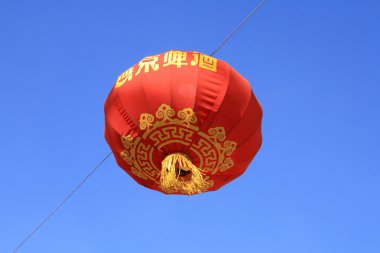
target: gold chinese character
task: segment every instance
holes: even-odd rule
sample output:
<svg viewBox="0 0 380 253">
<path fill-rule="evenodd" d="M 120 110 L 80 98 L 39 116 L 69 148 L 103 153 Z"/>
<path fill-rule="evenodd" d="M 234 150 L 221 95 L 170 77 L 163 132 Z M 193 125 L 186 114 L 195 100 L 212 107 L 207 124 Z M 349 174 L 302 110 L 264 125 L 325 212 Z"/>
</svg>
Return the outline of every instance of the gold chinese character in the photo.
<svg viewBox="0 0 380 253">
<path fill-rule="evenodd" d="M 198 64 L 199 54 L 197 53 L 193 53 L 193 58 L 195 58 L 191 61 L 191 65 L 194 66 Z"/>
<path fill-rule="evenodd" d="M 178 69 L 179 68 L 184 65 L 187 65 L 186 61 L 187 53 L 188 52 L 176 51 L 172 51 L 174 50 L 167 52 L 166 52 L 164 56 L 164 67 L 170 65 L 176 65 Z"/>
<path fill-rule="evenodd" d="M 217 59 L 214 58 L 206 55 L 201 54 L 200 57 L 199 63 L 199 67 L 215 72 L 216 72 L 217 64 Z"/>
<path fill-rule="evenodd" d="M 116 81 L 115 88 L 119 88 L 120 86 L 124 85 L 126 81 L 131 81 L 133 76 L 133 67 L 130 68 L 121 74 Z"/>
<path fill-rule="evenodd" d="M 217 66 L 217 59 L 213 58 L 213 57 L 202 54 L 194 53 L 193 54 L 194 59 L 191 61 L 191 65 L 194 66 L 198 64 L 200 68 L 206 69 L 211 71 L 216 72 Z"/>
<path fill-rule="evenodd" d="M 149 72 L 150 67 L 151 68 L 155 71 L 157 71 L 159 68 L 159 66 L 157 62 L 158 60 L 159 55 L 154 55 L 156 56 L 149 56 L 142 59 L 139 63 L 139 68 L 135 75 L 136 76 L 140 73 L 143 68 L 144 68 L 144 72 Z"/>
</svg>

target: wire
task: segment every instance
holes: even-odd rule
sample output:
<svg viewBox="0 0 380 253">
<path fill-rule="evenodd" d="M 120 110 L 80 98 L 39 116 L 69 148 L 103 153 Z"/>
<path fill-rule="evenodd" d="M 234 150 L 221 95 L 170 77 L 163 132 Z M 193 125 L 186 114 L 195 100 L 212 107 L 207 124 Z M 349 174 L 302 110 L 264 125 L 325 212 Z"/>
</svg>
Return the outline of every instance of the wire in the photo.
<svg viewBox="0 0 380 253">
<path fill-rule="evenodd" d="M 251 12 L 235 29 L 218 47 L 212 52 L 210 56 L 212 56 L 223 47 L 226 43 L 236 32 L 240 30 L 240 29 L 244 24 L 246 22 L 254 15 L 267 0 L 264 0 L 252 11 Z"/>
<path fill-rule="evenodd" d="M 109 157 L 112 153 L 111 151 L 95 168 L 91 170 L 83 180 L 69 193 L 57 207 L 53 209 L 45 219 L 37 226 L 35 228 L 24 240 L 19 243 L 17 247 L 13 250 L 13 253 L 17 252 L 19 248 L 35 234 L 52 216 L 65 204 L 67 200 L 71 198 L 74 193 L 94 174 Z"/>
</svg>

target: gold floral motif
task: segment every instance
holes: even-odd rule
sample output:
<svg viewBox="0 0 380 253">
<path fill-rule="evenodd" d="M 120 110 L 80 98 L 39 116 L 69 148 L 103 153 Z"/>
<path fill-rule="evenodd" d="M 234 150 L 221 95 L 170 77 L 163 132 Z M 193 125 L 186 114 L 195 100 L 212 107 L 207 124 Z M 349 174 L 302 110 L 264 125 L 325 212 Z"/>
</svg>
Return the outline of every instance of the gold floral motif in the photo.
<svg viewBox="0 0 380 253">
<path fill-rule="evenodd" d="M 214 141 L 219 141 L 221 142 L 225 140 L 225 131 L 223 127 L 217 127 L 209 129 L 210 138 Z"/>
<path fill-rule="evenodd" d="M 159 108 L 156 113 L 156 117 L 159 119 L 160 119 L 165 122 L 169 121 L 170 122 L 172 118 L 175 114 L 175 112 L 169 105 L 163 104 L 159 107 Z"/>
<path fill-rule="evenodd" d="M 236 148 L 237 143 L 233 141 L 226 141 L 226 135 L 224 127 L 217 127 L 211 128 L 206 132 L 200 131 L 196 124 L 198 120 L 196 115 L 191 108 L 185 108 L 177 112 L 167 104 L 162 104 L 155 113 L 156 118 L 152 114 L 146 113 L 140 114 L 140 129 L 143 134 L 134 138 L 130 135 L 120 137 L 125 149 L 119 155 L 131 166 L 131 172 L 138 177 L 144 179 L 153 181 L 160 185 L 160 170 L 153 161 L 153 153 L 158 151 L 165 150 L 165 146 L 176 143 L 187 146 L 191 152 L 198 156 L 199 167 L 206 175 L 205 177 L 212 186 L 211 175 L 215 174 L 219 171 L 223 172 L 234 166 L 234 162 L 231 156 Z"/>
<path fill-rule="evenodd" d="M 154 121 L 154 119 L 153 115 L 146 113 L 144 113 L 140 115 L 140 129 L 143 130 L 144 130 L 151 126 L 153 121 Z"/>
<path fill-rule="evenodd" d="M 135 144 L 138 139 L 135 139 L 135 141 L 131 135 L 127 135 L 129 136 L 122 136 L 121 139 L 125 149 L 121 152 L 121 156 L 129 165 L 133 165 L 134 162 L 133 157 L 135 157 Z"/>
<path fill-rule="evenodd" d="M 178 117 L 182 122 L 183 125 L 185 125 L 189 126 L 191 124 L 195 124 L 197 122 L 197 118 L 195 114 L 191 108 L 186 108 L 178 112 Z"/>
</svg>

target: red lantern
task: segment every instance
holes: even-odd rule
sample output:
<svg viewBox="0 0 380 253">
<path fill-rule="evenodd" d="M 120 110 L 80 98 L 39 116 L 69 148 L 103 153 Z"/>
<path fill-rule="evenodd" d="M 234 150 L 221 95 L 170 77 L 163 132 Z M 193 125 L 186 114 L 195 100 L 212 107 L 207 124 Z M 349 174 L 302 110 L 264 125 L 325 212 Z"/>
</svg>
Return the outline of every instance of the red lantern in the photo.
<svg viewBox="0 0 380 253">
<path fill-rule="evenodd" d="M 193 194 L 216 190 L 243 174 L 259 149 L 262 141 L 261 128 L 262 110 L 247 80 L 225 62 L 197 52 L 172 51 L 146 57 L 119 76 L 105 103 L 105 137 L 112 150 L 119 166 L 141 185 L 168 194 Z"/>
</svg>

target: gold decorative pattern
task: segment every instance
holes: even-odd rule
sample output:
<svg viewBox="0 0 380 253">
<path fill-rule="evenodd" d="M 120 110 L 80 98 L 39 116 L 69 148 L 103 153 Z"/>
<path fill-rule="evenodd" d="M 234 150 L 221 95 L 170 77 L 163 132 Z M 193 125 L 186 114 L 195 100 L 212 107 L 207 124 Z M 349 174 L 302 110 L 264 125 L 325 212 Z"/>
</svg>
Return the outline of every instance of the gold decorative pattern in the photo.
<svg viewBox="0 0 380 253">
<path fill-rule="evenodd" d="M 147 113 L 140 114 L 140 129 L 143 134 L 134 138 L 130 135 L 120 137 L 125 149 L 119 154 L 131 167 L 131 172 L 136 176 L 145 180 L 151 180 L 160 185 L 160 178 L 161 164 L 154 164 L 154 154 L 158 152 L 173 152 L 173 148 L 172 144 L 188 147 L 189 152 L 198 158 L 199 164 L 196 165 L 205 173 L 205 178 L 211 187 L 213 185 L 212 176 L 220 171 L 222 172 L 227 170 L 234 166 L 234 162 L 231 157 L 236 147 L 237 143 L 233 141 L 226 141 L 226 135 L 224 127 L 209 128 L 207 132 L 200 131 L 196 123 L 198 122 L 197 116 L 191 108 L 185 108 L 177 112 L 167 104 L 162 104 L 158 109 L 154 115 Z"/>
<path fill-rule="evenodd" d="M 154 120 L 154 119 L 153 115 L 145 113 L 144 113 L 140 115 L 140 129 L 143 130 L 144 130 L 152 125 L 152 123 Z"/>
</svg>

